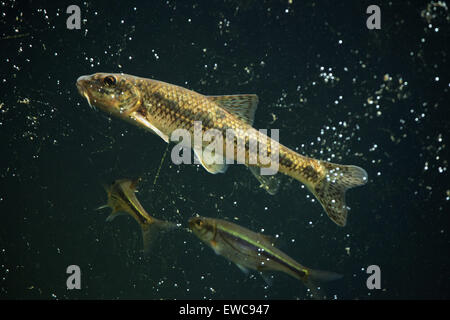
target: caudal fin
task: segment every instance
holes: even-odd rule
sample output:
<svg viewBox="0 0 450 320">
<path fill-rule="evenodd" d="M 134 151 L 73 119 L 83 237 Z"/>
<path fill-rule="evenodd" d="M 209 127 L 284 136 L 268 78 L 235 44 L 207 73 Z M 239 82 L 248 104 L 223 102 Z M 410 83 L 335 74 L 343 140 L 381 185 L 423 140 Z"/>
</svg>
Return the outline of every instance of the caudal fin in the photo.
<svg viewBox="0 0 450 320">
<path fill-rule="evenodd" d="M 317 270 L 308 269 L 308 275 L 302 279 L 303 282 L 307 287 L 310 291 L 313 298 L 316 299 L 326 299 L 326 294 L 324 289 L 320 287 L 320 283 L 332 281 L 340 279 L 344 276 L 343 275 L 332 272 Z"/>
<path fill-rule="evenodd" d="M 324 178 L 313 185 L 308 187 L 319 201 L 323 207 L 330 219 L 340 226 L 345 226 L 347 218 L 347 207 L 345 201 L 345 193 L 347 189 L 363 185 L 367 182 L 368 178 L 367 172 L 363 169 L 359 167 L 350 165 L 342 165 L 326 162 L 322 162 L 322 165 L 327 169 L 327 173 Z"/>
<path fill-rule="evenodd" d="M 145 255 L 148 255 L 150 251 L 152 246 L 159 235 L 162 232 L 170 230 L 177 228 L 177 225 L 171 222 L 159 220 L 154 218 L 151 223 L 147 224 L 143 224 L 141 225 L 143 241 L 143 251 Z"/>
</svg>

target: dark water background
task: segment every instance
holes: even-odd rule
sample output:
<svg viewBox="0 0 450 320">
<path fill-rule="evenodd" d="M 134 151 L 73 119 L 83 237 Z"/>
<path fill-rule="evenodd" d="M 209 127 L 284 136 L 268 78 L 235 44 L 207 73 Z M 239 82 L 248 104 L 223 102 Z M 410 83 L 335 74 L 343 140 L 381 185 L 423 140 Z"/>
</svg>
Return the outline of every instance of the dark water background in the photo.
<svg viewBox="0 0 450 320">
<path fill-rule="evenodd" d="M 94 211 L 107 200 L 102 184 L 120 178 L 143 177 L 137 197 L 151 215 L 186 225 L 187 219 L 195 214 L 232 219 L 238 216 L 241 226 L 281 237 L 281 249 L 306 266 L 343 273 L 344 279 L 325 285 L 331 299 L 449 299 L 449 245 L 448 104 L 450 81 L 448 72 L 449 12 L 434 2 L 396 1 L 375 3 L 366 1 L 244 1 L 172 1 L 130 2 L 0 1 L 0 135 L 1 139 L 0 176 L 0 299 L 206 299 L 305 299 L 305 286 L 284 274 L 277 273 L 269 289 L 259 275 L 247 276 L 192 235 L 183 231 L 162 235 L 149 259 L 142 259 L 139 226 L 127 216 L 106 224 L 107 211 Z M 268 196 L 244 167 L 232 166 L 225 175 L 212 175 L 197 166 L 175 166 L 167 156 L 154 180 L 167 146 L 159 137 L 93 110 L 78 93 L 74 83 L 80 75 L 102 72 L 122 72 L 177 84 L 207 95 L 257 93 L 260 99 L 254 127 L 280 129 L 280 142 L 308 156 L 364 167 L 370 176 L 368 185 L 348 191 L 347 204 L 352 208 L 346 228 L 335 226 L 300 183 L 286 179 L 278 195 Z M 66 29 L 66 7 L 75 3 L 81 8 L 82 30 Z M 366 29 L 366 7 L 378 3 L 382 12 L 381 30 Z M 73 264 L 81 266 L 81 290 L 66 290 L 66 267 Z M 381 290 L 366 289 L 366 267 L 377 264 L 381 270 Z"/>
</svg>

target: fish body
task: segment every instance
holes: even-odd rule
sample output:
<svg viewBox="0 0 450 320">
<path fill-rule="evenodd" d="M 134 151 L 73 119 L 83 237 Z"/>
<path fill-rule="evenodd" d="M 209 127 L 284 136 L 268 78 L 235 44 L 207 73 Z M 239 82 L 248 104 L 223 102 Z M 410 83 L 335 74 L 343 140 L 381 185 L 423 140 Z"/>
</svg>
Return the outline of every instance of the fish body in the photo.
<svg viewBox="0 0 450 320">
<path fill-rule="evenodd" d="M 106 220 L 111 221 L 117 216 L 125 213 L 130 215 L 140 226 L 142 232 L 144 253 L 148 253 L 151 245 L 154 239 L 160 231 L 171 229 L 176 227 L 176 225 L 170 222 L 159 220 L 149 215 L 138 200 L 135 194 L 139 179 L 134 180 L 126 179 L 120 179 L 115 181 L 110 185 L 105 185 L 104 187 L 107 193 L 108 200 L 106 205 L 100 207 L 97 209 L 102 209 L 108 207 L 113 210 Z"/>
<path fill-rule="evenodd" d="M 302 265 L 274 246 L 274 241 L 268 236 L 258 233 L 252 231 L 229 221 L 219 219 L 203 217 L 194 217 L 189 220 L 189 227 L 198 238 L 208 245 L 218 254 L 223 256 L 234 263 L 242 269 L 250 269 L 262 272 L 273 271 L 278 271 L 283 272 L 301 281 L 311 290 L 313 294 L 318 295 L 315 285 L 315 281 L 329 281 L 338 279 L 343 276 L 332 272 L 314 270 Z"/>
<path fill-rule="evenodd" d="M 219 155 L 226 160 L 221 163 L 212 163 L 203 157 L 202 153 L 196 152 L 195 146 L 190 145 L 206 170 L 212 173 L 225 173 L 229 158 L 236 159 L 238 154 L 239 141 L 244 141 L 245 153 L 245 163 L 269 193 L 274 194 L 278 187 L 277 178 L 258 175 L 254 169 L 268 166 L 259 160 L 257 152 L 263 149 L 265 153 L 270 156 L 277 154 L 278 171 L 291 177 L 306 185 L 319 201 L 330 218 L 339 226 L 346 225 L 348 211 L 345 201 L 345 193 L 347 189 L 365 184 L 368 178 L 365 170 L 357 166 L 336 164 L 303 156 L 283 145 L 252 127 L 259 98 L 253 94 L 221 96 L 207 96 L 179 86 L 160 81 L 122 74 L 97 73 L 92 75 L 78 77 L 77 84 L 80 94 L 85 97 L 90 105 L 159 135 L 164 141 L 169 142 L 172 134 L 176 129 L 185 129 L 194 137 L 196 123 L 201 123 L 202 134 L 212 129 L 220 133 L 226 142 L 226 133 L 231 130 L 236 136 L 233 140 L 233 153 L 226 153 L 224 145 Z M 248 141 L 256 141 L 260 143 L 257 150 Z M 249 161 L 256 158 L 257 163 Z"/>
</svg>

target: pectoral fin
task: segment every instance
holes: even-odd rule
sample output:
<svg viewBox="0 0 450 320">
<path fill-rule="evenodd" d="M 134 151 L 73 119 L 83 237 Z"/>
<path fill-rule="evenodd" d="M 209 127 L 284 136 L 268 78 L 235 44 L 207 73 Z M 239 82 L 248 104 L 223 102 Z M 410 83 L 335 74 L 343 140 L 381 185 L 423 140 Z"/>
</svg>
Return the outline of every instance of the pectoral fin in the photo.
<svg viewBox="0 0 450 320">
<path fill-rule="evenodd" d="M 203 167 L 209 172 L 213 174 L 221 173 L 225 173 L 228 167 L 229 166 L 225 163 L 225 159 L 222 160 L 222 163 L 211 163 L 214 161 L 205 161 L 205 159 L 201 156 L 194 149 L 194 153 L 197 158 L 200 162 Z"/>
<path fill-rule="evenodd" d="M 133 116 L 134 119 L 142 126 L 151 131 L 159 136 L 167 143 L 169 143 L 169 137 L 164 133 L 157 128 L 152 124 L 142 115 L 138 113 L 134 113 Z"/>
</svg>

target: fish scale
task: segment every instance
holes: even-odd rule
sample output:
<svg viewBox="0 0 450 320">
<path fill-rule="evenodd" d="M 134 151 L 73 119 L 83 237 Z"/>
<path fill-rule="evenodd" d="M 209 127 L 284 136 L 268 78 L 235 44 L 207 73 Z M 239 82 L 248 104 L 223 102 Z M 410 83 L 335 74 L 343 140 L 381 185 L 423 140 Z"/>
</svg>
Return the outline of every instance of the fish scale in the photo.
<svg viewBox="0 0 450 320">
<path fill-rule="evenodd" d="M 193 121 L 202 121 L 202 129 L 203 133 L 210 129 L 217 129 L 221 131 L 223 138 L 226 138 L 226 130 L 231 129 L 237 132 L 240 130 L 251 133 L 245 136 L 246 141 L 253 139 L 260 141 L 268 156 L 271 154 L 271 149 L 270 144 L 265 143 L 269 138 L 247 124 L 237 120 L 233 115 L 220 108 L 216 104 L 211 102 L 204 96 L 195 92 L 176 86 L 168 84 L 161 84 L 157 81 L 158 85 L 152 85 L 155 80 L 149 80 L 146 82 L 139 82 L 137 85 L 142 92 L 151 93 L 145 95 L 142 107 L 148 115 L 157 115 L 151 119 L 154 125 L 158 127 L 165 128 L 168 136 L 175 130 L 180 128 L 188 130 L 193 134 Z M 304 174 L 317 160 L 301 156 L 288 148 L 276 143 L 280 150 L 280 157 L 282 161 L 281 173 L 298 171 L 308 179 L 308 175 Z M 245 148 L 247 164 L 250 156 L 250 151 L 248 145 Z M 169 97 L 176 96 L 181 97 L 178 101 L 174 101 Z M 233 149 L 237 150 L 237 141 L 234 140 L 235 145 Z M 259 136 L 263 137 L 258 140 Z"/>
<path fill-rule="evenodd" d="M 80 77 L 77 81 L 78 92 L 88 99 L 89 104 L 118 117 L 155 133 L 168 142 L 172 133 L 178 129 L 186 129 L 193 139 L 196 120 L 202 123 L 202 134 L 211 129 L 216 129 L 221 133 L 224 144 L 218 152 L 225 158 L 226 133 L 231 130 L 238 136 L 233 141 L 233 160 L 238 158 L 238 141 L 245 141 L 245 163 L 271 195 L 277 191 L 268 184 L 269 178 L 263 177 L 250 168 L 253 166 L 265 168 L 272 164 L 263 164 L 257 150 L 270 157 L 278 152 L 278 171 L 304 183 L 318 200 L 331 220 L 340 226 L 346 226 L 348 210 L 345 200 L 345 193 L 347 189 L 366 184 L 368 177 L 366 171 L 358 166 L 336 164 L 325 161 L 303 156 L 272 139 L 252 127 L 254 115 L 258 101 L 257 95 L 207 96 L 179 86 L 156 80 L 143 78 L 125 74 L 96 73 L 92 75 Z M 211 173 L 225 172 L 226 166 L 209 166 L 202 160 L 202 165 Z M 258 148 L 252 147 L 251 141 L 258 141 Z M 257 163 L 250 163 L 250 159 L 258 159 Z M 203 148 L 207 146 L 208 142 L 202 141 Z M 279 185 L 274 183 L 275 188 Z M 191 138 L 191 148 L 193 143 Z"/>
</svg>

